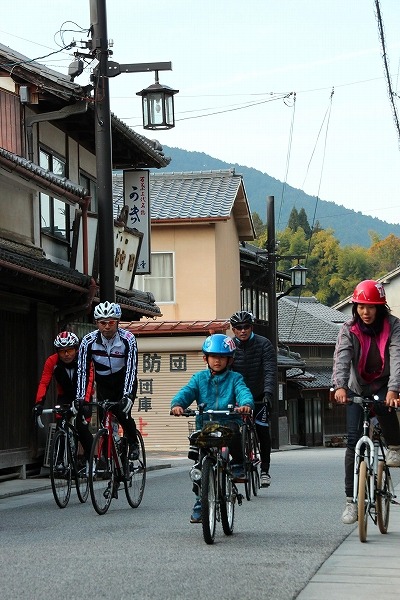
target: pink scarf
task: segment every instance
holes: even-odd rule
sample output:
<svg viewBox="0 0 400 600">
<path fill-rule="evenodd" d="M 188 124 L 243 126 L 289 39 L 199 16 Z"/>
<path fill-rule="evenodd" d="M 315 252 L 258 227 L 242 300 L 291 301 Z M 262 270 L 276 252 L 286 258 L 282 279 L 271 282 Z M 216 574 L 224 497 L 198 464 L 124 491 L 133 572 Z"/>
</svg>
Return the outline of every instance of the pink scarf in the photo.
<svg viewBox="0 0 400 600">
<path fill-rule="evenodd" d="M 359 362 L 358 366 L 358 370 L 362 378 L 368 383 L 370 383 L 381 376 L 385 366 L 385 350 L 390 334 L 390 325 L 387 319 L 385 319 L 382 330 L 376 337 L 376 342 L 381 358 L 381 370 L 377 373 L 370 373 L 366 372 L 365 367 L 369 350 L 371 345 L 371 337 L 362 332 L 358 324 L 356 324 L 351 327 L 351 331 L 359 340 L 361 349 Z"/>
</svg>

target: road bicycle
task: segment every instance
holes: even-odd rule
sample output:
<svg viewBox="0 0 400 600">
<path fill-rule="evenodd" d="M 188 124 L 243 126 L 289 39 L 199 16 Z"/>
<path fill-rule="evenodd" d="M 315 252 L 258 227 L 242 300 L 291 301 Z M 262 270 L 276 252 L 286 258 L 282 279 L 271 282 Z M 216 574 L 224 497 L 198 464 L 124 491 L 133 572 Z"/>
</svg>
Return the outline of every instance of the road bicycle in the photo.
<svg viewBox="0 0 400 600">
<path fill-rule="evenodd" d="M 118 422 L 115 416 L 111 411 L 114 406 L 119 405 L 119 402 L 113 402 L 107 400 L 95 403 L 104 410 L 101 426 L 94 438 L 90 457 L 89 484 L 90 494 L 93 506 L 97 513 L 101 515 L 105 514 L 109 508 L 113 498 L 118 498 L 118 489 L 123 481 L 127 501 L 132 508 L 137 508 L 142 501 L 146 480 L 146 456 L 144 443 L 141 433 L 136 429 L 137 440 L 139 447 L 139 457 L 133 461 L 129 456 L 129 446 L 127 438 L 118 434 Z"/>
<path fill-rule="evenodd" d="M 368 515 L 382 534 L 386 534 L 388 529 L 391 504 L 399 504 L 395 499 L 396 497 L 390 471 L 385 461 L 387 447 L 376 417 L 371 418 L 371 409 L 377 404 L 378 396 L 366 397 L 357 396 L 350 399 L 355 403 L 360 404 L 363 410 L 363 433 L 356 445 L 355 450 L 354 478 L 353 489 L 353 502 L 357 503 L 358 509 L 358 524 L 359 538 L 362 543 L 367 541 Z"/>
<path fill-rule="evenodd" d="M 235 503 L 242 504 L 242 496 L 239 492 L 234 481 L 230 466 L 228 444 L 233 435 L 233 430 L 226 426 L 214 420 L 214 417 L 222 415 L 227 416 L 238 415 L 232 408 L 225 410 L 204 410 L 201 405 L 197 410 L 186 409 L 182 415 L 187 417 L 198 416 L 202 418 L 207 414 L 208 420 L 200 430 L 189 431 L 189 441 L 191 448 L 191 452 L 195 451 L 196 455 L 190 456 L 196 459 L 195 463 L 190 472 L 190 476 L 193 483 L 200 486 L 202 525 L 203 538 L 207 544 L 214 544 L 217 521 L 221 523 L 224 535 L 232 535 L 234 527 Z"/>
<path fill-rule="evenodd" d="M 65 508 L 69 502 L 72 486 L 72 480 L 74 480 L 77 493 L 80 502 L 85 503 L 89 494 L 87 464 L 77 431 L 74 425 L 76 418 L 82 418 L 81 414 L 72 418 L 70 405 L 57 406 L 53 408 L 43 409 L 42 414 L 55 414 L 60 416 L 56 421 L 56 427 L 50 448 L 50 473 L 51 485 L 54 498 L 57 504 L 61 508 Z M 37 416 L 37 422 L 39 427 L 43 428 L 44 426 L 40 416 Z"/>
<path fill-rule="evenodd" d="M 254 424 L 252 414 L 242 414 L 243 423 L 241 427 L 242 441 L 242 448 L 244 459 L 244 467 L 245 475 L 243 480 L 245 487 L 245 495 L 247 500 L 251 500 L 251 495 L 257 496 L 259 490 L 261 486 L 260 482 L 261 468 L 260 447 L 255 425 Z"/>
</svg>

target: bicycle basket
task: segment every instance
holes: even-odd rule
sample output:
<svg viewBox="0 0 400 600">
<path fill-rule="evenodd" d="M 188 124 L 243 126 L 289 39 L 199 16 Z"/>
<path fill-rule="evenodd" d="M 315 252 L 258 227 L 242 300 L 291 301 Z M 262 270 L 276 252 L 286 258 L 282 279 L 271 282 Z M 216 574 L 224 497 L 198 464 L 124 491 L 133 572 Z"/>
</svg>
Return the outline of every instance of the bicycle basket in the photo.
<svg viewBox="0 0 400 600">
<path fill-rule="evenodd" d="M 199 447 L 216 447 L 220 448 L 224 446 L 228 445 L 233 435 L 232 429 L 217 422 L 209 422 L 200 431 L 196 431 L 189 436 L 190 444 Z"/>
</svg>

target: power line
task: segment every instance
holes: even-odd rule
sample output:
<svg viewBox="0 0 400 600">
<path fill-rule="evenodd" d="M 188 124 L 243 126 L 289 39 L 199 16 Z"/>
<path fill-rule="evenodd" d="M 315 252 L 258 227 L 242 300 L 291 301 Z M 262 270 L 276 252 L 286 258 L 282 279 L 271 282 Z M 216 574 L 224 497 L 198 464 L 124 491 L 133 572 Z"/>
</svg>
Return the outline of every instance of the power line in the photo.
<svg viewBox="0 0 400 600">
<path fill-rule="evenodd" d="M 391 79 L 389 71 L 388 60 L 385 41 L 383 22 L 380 7 L 379 0 L 375 0 L 376 14 L 378 25 L 379 35 L 381 43 L 382 49 L 382 55 L 389 97 L 398 138 L 400 147 L 400 126 L 395 103 L 394 99 L 395 95 L 397 97 L 392 88 Z"/>
</svg>

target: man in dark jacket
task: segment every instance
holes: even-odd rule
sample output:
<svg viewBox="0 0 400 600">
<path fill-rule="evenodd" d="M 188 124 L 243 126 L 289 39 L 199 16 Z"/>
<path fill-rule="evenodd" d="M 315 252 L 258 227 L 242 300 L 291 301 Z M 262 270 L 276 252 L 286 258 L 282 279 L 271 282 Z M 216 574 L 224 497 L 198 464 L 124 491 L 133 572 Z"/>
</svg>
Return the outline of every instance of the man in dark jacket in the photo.
<svg viewBox="0 0 400 600">
<path fill-rule="evenodd" d="M 269 412 L 271 407 L 276 386 L 277 368 L 277 354 L 270 340 L 253 332 L 254 316 L 246 311 L 238 311 L 229 319 L 235 336 L 234 340 L 237 348 L 232 369 L 242 374 L 246 384 L 252 393 L 255 405 L 254 417 L 260 445 L 261 463 L 261 487 L 269 487 L 271 480 L 269 472 L 270 465 L 271 443 L 269 420 Z"/>
</svg>

